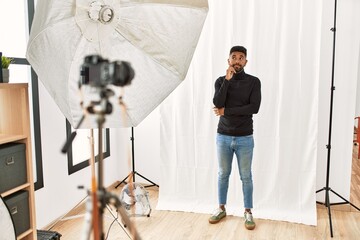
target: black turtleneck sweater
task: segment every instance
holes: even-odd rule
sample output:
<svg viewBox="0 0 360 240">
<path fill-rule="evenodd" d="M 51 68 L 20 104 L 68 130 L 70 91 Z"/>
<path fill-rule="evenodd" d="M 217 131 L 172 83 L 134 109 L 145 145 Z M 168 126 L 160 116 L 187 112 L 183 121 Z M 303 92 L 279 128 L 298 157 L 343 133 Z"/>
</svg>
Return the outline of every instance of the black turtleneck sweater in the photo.
<svg viewBox="0 0 360 240">
<path fill-rule="evenodd" d="M 256 114 L 260 108 L 261 98 L 261 84 L 259 78 L 246 74 L 243 69 L 241 72 L 234 74 L 233 78 L 230 81 L 226 80 L 224 76 L 218 78 L 215 83 L 215 92 L 213 100 L 215 107 L 220 108 L 225 108 L 224 115 L 220 117 L 217 132 L 221 134 L 233 136 L 245 136 L 253 134 L 253 123 L 252 114 Z"/>
</svg>

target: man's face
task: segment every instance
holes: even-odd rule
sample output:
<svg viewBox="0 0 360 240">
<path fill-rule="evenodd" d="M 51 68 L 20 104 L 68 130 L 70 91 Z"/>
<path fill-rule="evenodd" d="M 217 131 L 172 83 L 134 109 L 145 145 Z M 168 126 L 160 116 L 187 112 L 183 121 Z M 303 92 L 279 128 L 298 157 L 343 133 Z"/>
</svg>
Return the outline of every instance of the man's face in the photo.
<svg viewBox="0 0 360 240">
<path fill-rule="evenodd" d="M 229 57 L 228 61 L 229 65 L 233 67 L 237 73 L 238 72 L 241 71 L 245 66 L 247 62 L 247 60 L 245 54 L 241 52 L 232 52 Z"/>
</svg>

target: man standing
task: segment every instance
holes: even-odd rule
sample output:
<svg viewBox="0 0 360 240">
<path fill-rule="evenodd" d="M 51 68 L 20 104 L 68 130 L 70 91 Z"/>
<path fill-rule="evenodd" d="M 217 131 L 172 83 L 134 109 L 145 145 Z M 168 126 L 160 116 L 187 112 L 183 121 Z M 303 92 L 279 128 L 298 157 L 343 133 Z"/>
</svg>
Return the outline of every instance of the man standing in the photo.
<svg viewBox="0 0 360 240">
<path fill-rule="evenodd" d="M 251 169 L 254 143 L 253 136 L 253 122 L 252 115 L 257 113 L 260 107 L 261 99 L 261 84 L 258 78 L 245 73 L 244 68 L 247 62 L 247 51 L 245 47 L 241 46 L 233 46 L 230 50 L 226 75 L 218 78 L 215 83 L 215 92 L 213 100 L 214 106 L 214 113 L 220 117 L 217 130 L 217 137 L 216 141 L 217 145 L 218 161 L 218 195 L 219 207 L 209 219 L 209 223 L 217 223 L 226 216 L 225 206 L 227 201 L 228 188 L 233 156 L 236 155 L 240 177 L 243 191 L 245 227 L 250 230 L 255 229 L 255 224 L 251 210 L 253 207 L 253 188 L 252 173 Z"/>
</svg>

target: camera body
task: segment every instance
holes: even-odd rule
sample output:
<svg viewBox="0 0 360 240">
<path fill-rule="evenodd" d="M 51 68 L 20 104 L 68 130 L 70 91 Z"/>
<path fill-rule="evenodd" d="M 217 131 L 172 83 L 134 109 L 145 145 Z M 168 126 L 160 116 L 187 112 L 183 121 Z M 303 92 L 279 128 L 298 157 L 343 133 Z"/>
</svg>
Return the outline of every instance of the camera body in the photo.
<svg viewBox="0 0 360 240">
<path fill-rule="evenodd" d="M 130 84 L 135 75 L 134 71 L 129 63 L 125 61 L 116 61 L 110 62 L 98 55 L 90 55 L 85 57 L 84 63 L 81 66 L 80 76 L 81 74 L 80 84 L 89 85 L 94 87 L 98 87 L 103 88 L 110 84 L 117 86 L 124 86 Z"/>
</svg>

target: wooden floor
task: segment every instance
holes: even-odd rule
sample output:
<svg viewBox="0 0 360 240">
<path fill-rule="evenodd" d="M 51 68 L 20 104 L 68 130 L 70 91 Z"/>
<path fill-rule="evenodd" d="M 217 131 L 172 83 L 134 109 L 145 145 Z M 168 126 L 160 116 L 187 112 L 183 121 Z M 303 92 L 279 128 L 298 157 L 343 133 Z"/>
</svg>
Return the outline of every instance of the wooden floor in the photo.
<svg viewBox="0 0 360 240">
<path fill-rule="evenodd" d="M 308 240 L 313 239 L 336 239 L 353 240 L 360 239 L 360 212 L 331 210 L 332 216 L 334 237 L 330 238 L 329 218 L 327 213 L 327 209 L 320 205 L 317 208 L 318 220 L 317 227 L 278 221 L 264 220 L 257 219 L 257 228 L 253 231 L 247 231 L 244 227 L 242 217 L 227 216 L 224 221 L 214 225 L 208 223 L 209 214 L 199 214 L 169 211 L 159 211 L 153 210 L 149 217 L 144 216 L 132 217 L 138 232 L 143 240 L 195 240 L 199 239 L 218 240 L 237 240 L 241 239 L 262 240 L 293 240 L 304 239 Z M 83 235 L 83 217 L 73 218 L 77 214 L 83 214 L 85 210 L 83 204 L 67 215 L 70 219 L 60 221 L 48 230 L 56 231 L 62 235 L 61 240 L 80 240 Z M 131 239 L 127 232 L 127 228 L 124 228 L 120 220 L 109 227 L 115 218 L 110 214 L 110 210 L 105 209 L 104 218 L 104 234 L 107 235 L 109 240 L 114 240 Z M 150 198 L 151 206 L 156 206 L 158 191 L 156 187 L 147 188 Z"/>
<path fill-rule="evenodd" d="M 359 146 L 358 145 L 354 145 L 353 149 L 352 166 L 351 184 L 351 188 L 350 192 L 351 192 L 350 198 L 350 202 L 351 202 L 358 207 L 360 207 L 360 159 L 356 158 L 358 157 Z"/>
<path fill-rule="evenodd" d="M 333 238 L 330 237 L 329 219 L 327 209 L 319 204 L 317 210 L 318 218 L 317 227 L 278 221 L 256 219 L 257 226 L 255 230 L 249 231 L 244 228 L 243 222 L 243 218 L 231 216 L 227 216 L 226 219 L 218 224 L 209 224 L 208 221 L 209 214 L 200 214 L 181 212 L 152 210 L 150 217 L 143 216 L 133 217 L 131 219 L 135 224 L 137 230 L 143 240 L 256 240 L 297 240 L 301 239 L 308 240 L 323 240 L 327 239 L 342 240 L 356 240 L 360 239 L 360 212 L 352 208 L 348 204 L 346 210 L 336 210 L 336 207 L 331 209 L 333 229 Z M 84 219 L 82 215 L 85 211 L 84 204 L 81 204 L 62 219 L 46 230 L 57 231 L 62 235 L 61 240 L 78 240 L 82 239 L 83 233 L 83 225 Z M 104 233 L 108 240 L 120 240 L 131 239 L 128 229 L 123 226 L 120 219 L 115 221 L 116 212 L 115 209 L 106 209 L 103 217 L 104 223 Z M 354 146 L 353 165 L 350 202 L 360 207 L 360 161 L 357 157 L 357 147 Z M 151 207 L 155 208 L 158 198 L 158 187 L 147 188 L 149 194 Z M 121 188 L 115 189 L 110 187 L 109 191 L 119 194 Z"/>
</svg>

